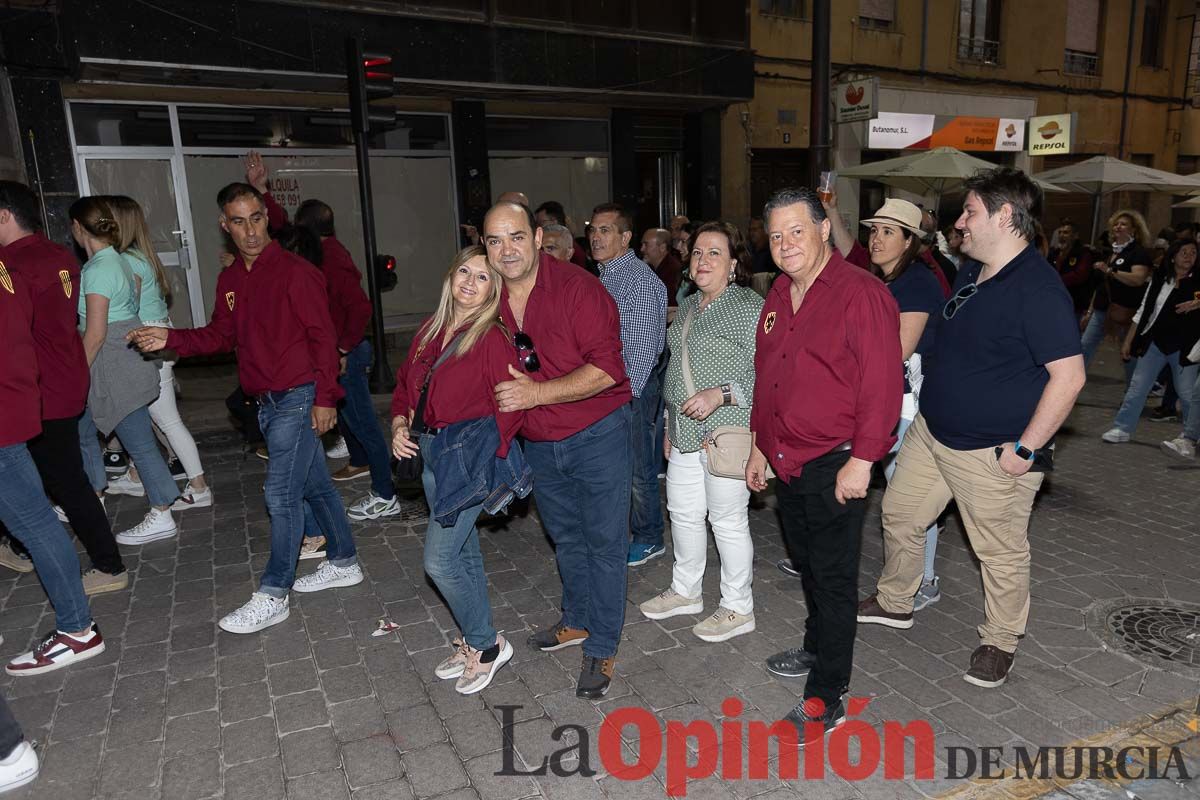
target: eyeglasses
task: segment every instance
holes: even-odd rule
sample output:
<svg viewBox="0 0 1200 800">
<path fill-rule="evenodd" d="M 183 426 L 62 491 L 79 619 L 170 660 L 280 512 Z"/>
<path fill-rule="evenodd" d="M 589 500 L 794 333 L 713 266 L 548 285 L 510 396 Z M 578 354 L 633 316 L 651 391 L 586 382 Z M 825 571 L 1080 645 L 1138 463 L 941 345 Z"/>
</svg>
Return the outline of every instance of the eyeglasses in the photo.
<svg viewBox="0 0 1200 800">
<path fill-rule="evenodd" d="M 540 368 L 540 361 L 537 355 L 532 339 L 525 332 L 519 331 L 514 334 L 513 341 L 514 345 L 520 354 L 521 361 L 527 371 L 532 372 L 537 372 Z"/>
<path fill-rule="evenodd" d="M 972 297 L 977 293 L 978 287 L 976 283 L 972 282 L 960 288 L 949 300 L 945 305 L 942 312 L 942 316 L 946 320 L 952 319 L 961 307 Z"/>
</svg>

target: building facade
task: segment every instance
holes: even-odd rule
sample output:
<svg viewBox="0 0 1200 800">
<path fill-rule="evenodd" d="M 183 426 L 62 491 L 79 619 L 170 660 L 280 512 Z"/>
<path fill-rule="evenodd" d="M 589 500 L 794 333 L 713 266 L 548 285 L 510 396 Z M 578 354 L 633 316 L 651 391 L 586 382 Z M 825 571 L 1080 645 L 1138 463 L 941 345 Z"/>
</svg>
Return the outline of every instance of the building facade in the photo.
<svg viewBox="0 0 1200 800">
<path fill-rule="evenodd" d="M 216 190 L 243 175 L 242 155 L 259 150 L 272 173 L 272 190 L 290 211 L 307 197 L 319 197 L 334 207 L 339 236 L 365 266 L 346 90 L 345 38 L 356 35 L 367 49 L 393 56 L 399 125 L 371 138 L 371 157 L 378 249 L 397 257 L 399 286 L 383 297 L 386 316 L 426 312 L 434 306 L 445 269 L 463 240 L 461 225 L 480 223 L 485 210 L 503 191 L 524 191 L 535 205 L 554 199 L 564 204 L 578 234 L 594 205 L 615 198 L 634 209 L 639 227 L 661 225 L 677 212 L 708 219 L 721 214 L 721 109 L 750 99 L 754 86 L 747 2 L 532 0 L 155 0 L 154 4 L 119 0 L 13 0 L 0 13 L 0 58 L 9 76 L 0 103 L 12 102 L 0 134 L 0 169 L 42 189 L 51 236 L 66 240 L 65 208 L 81 193 L 123 193 L 138 199 L 147 210 L 156 248 L 172 274 L 175 324 L 194 325 L 208 319 L 224 239 L 217 225 Z"/>
</svg>

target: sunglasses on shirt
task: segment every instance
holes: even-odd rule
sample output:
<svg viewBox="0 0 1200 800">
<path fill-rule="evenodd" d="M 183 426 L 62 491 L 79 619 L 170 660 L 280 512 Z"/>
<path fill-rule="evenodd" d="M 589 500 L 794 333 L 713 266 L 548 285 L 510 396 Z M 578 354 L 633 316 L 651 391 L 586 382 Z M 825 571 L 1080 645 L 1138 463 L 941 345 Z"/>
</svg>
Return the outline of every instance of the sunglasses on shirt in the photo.
<svg viewBox="0 0 1200 800">
<path fill-rule="evenodd" d="M 518 331 L 513 338 L 513 344 L 517 348 L 521 362 L 528 372 L 537 372 L 540 368 L 540 361 L 537 355 L 532 339 L 524 331 Z"/>
<path fill-rule="evenodd" d="M 972 297 L 977 293 L 978 287 L 976 283 L 972 282 L 963 286 L 948 300 L 943 309 L 942 315 L 945 320 L 951 320 L 962 306 Z"/>
</svg>

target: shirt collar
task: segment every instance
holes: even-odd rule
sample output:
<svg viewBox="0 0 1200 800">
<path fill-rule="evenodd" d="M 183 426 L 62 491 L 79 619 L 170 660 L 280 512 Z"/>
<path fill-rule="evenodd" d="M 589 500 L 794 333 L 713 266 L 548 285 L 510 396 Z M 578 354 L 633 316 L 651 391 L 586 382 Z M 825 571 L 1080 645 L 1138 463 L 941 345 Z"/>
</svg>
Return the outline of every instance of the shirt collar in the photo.
<svg viewBox="0 0 1200 800">
<path fill-rule="evenodd" d="M 602 274 L 612 270 L 620 269 L 630 265 L 639 258 L 632 249 L 627 249 L 623 254 L 605 263 L 601 263 L 599 266 Z"/>
<path fill-rule="evenodd" d="M 40 232 L 35 232 L 14 241 L 2 249 L 12 252 L 37 244 L 39 244 L 43 241 L 48 241 L 44 235 Z"/>
</svg>

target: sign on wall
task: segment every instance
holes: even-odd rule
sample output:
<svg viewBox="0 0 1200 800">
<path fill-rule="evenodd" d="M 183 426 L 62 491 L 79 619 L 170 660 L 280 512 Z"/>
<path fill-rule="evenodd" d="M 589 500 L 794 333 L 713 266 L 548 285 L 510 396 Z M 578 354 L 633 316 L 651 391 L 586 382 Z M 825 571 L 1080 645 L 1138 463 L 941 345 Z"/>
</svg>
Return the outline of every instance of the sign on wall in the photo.
<svg viewBox="0 0 1200 800">
<path fill-rule="evenodd" d="M 832 92 L 835 105 L 835 121 L 841 123 L 868 120 L 873 116 L 878 92 L 878 78 L 868 78 L 863 80 L 851 81 L 835 84 Z"/>
<path fill-rule="evenodd" d="M 1025 123 L 1024 119 L 957 116 L 944 116 L 882 113 L 870 123 L 868 147 L 872 149 L 928 149 L 947 146 L 966 151 L 1001 151 L 1018 152 L 1024 149 Z"/>
<path fill-rule="evenodd" d="M 1074 113 L 1031 117 L 1029 121 L 1028 152 L 1029 156 L 1061 155 L 1070 153 L 1072 149 L 1074 129 Z"/>
</svg>

